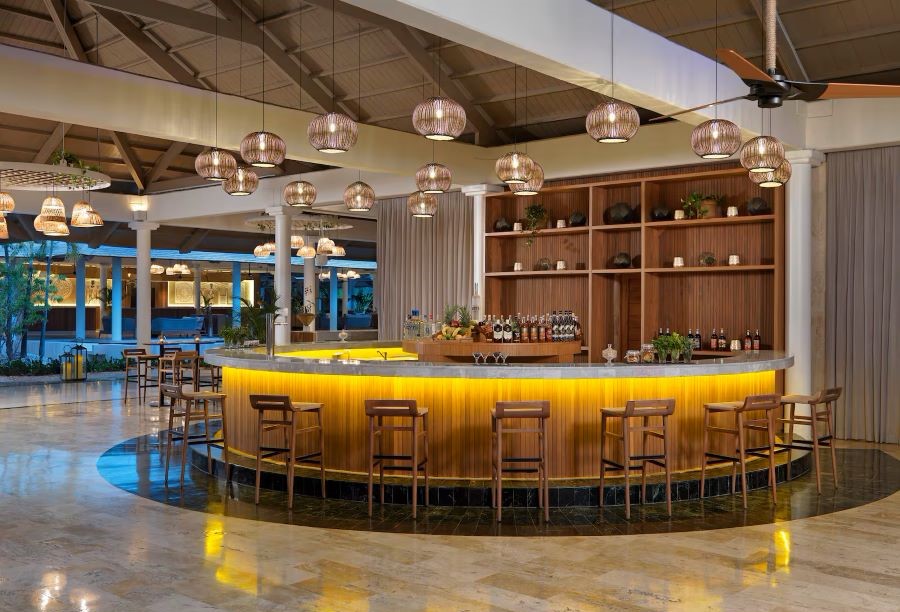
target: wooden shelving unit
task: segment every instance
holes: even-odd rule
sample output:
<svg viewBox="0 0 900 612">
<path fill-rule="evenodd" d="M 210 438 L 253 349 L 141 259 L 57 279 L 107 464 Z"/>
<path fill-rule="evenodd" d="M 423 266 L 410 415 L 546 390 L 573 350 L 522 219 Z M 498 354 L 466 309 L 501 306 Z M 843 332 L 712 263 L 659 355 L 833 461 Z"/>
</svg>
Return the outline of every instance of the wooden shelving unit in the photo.
<svg viewBox="0 0 900 612">
<path fill-rule="evenodd" d="M 587 226 L 543 229 L 536 232 L 490 232 L 485 235 L 485 314 L 543 313 L 554 310 L 573 310 L 580 318 L 585 331 L 585 359 L 601 361 L 600 351 L 610 342 L 621 354 L 649 340 L 660 326 L 681 332 L 699 328 L 704 338 L 714 329 L 725 328 L 730 337 L 741 338 L 747 328 L 760 330 L 764 348 L 784 348 L 784 189 L 759 189 L 740 167 L 704 169 L 696 171 L 648 172 L 643 176 L 547 187 L 538 196 L 524 197 L 505 192 L 487 197 L 485 224 L 490 229 L 501 215 L 511 223 L 524 217 L 524 208 L 533 202 L 540 202 L 548 209 L 551 225 L 577 211 L 588 216 Z M 722 208 L 738 205 L 740 216 L 662 221 L 651 221 L 651 212 L 656 206 L 679 209 L 681 198 L 692 192 L 726 196 Z M 628 203 L 633 213 L 623 224 L 612 223 L 607 211 L 618 202 Z M 745 202 L 760 196 L 769 203 L 772 213 L 748 217 Z M 557 259 L 566 261 L 568 270 L 535 271 L 531 268 L 543 257 L 555 267 Z M 630 268 L 613 268 L 611 259 L 623 251 L 634 260 Z M 699 266 L 699 255 L 712 252 L 717 265 Z M 732 253 L 740 256 L 740 266 L 725 266 Z M 672 267 L 675 256 L 683 257 L 686 267 Z M 520 261 L 527 270 L 513 272 L 513 263 Z"/>
</svg>

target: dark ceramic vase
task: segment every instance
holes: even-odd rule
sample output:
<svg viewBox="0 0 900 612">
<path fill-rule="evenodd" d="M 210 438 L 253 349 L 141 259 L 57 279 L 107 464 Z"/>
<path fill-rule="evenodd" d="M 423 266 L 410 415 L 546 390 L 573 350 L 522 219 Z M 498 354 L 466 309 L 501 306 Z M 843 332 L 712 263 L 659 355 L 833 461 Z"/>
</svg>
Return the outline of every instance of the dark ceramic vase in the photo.
<svg viewBox="0 0 900 612">
<path fill-rule="evenodd" d="M 605 213 L 605 222 L 609 224 L 622 224 L 631 222 L 635 214 L 635 212 L 627 202 L 619 202 L 608 208 Z"/>
<path fill-rule="evenodd" d="M 587 221 L 586 217 L 583 212 L 578 211 L 574 211 L 570 216 L 568 220 L 568 225 L 571 227 L 580 227 L 586 225 Z"/>
<path fill-rule="evenodd" d="M 666 206 L 662 205 L 656 205 L 651 211 L 650 216 L 652 221 L 664 221 L 672 219 L 672 212 Z"/>
<path fill-rule="evenodd" d="M 746 205 L 747 213 L 750 215 L 757 215 L 770 214 L 772 211 L 770 205 L 763 199 L 759 197 L 755 197 L 748 201 Z"/>
<path fill-rule="evenodd" d="M 494 226 L 494 232 L 504 232 L 511 231 L 513 228 L 509 221 L 504 217 L 500 217 L 495 221 Z"/>
<path fill-rule="evenodd" d="M 631 266 L 632 260 L 629 254 L 625 252 L 620 252 L 613 257 L 611 263 L 614 268 L 627 268 Z"/>
</svg>

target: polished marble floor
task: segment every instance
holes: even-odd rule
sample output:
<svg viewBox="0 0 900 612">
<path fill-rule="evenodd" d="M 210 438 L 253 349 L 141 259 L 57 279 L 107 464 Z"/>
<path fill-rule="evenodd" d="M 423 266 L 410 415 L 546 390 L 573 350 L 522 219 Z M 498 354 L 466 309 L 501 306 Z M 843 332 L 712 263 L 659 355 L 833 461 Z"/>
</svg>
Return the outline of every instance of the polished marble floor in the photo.
<svg viewBox="0 0 900 612">
<path fill-rule="evenodd" d="M 96 469 L 100 456 L 120 442 L 159 430 L 160 412 L 120 401 L 117 383 L 92 385 L 0 389 L 0 528 L 0 610 L 386 610 L 586 610 L 900 610 L 900 493 L 861 506 L 802 519 L 715 530 L 602 537 L 467 537 L 329 529 L 247 519 L 218 512 L 198 512 L 135 495 L 111 485 Z M 865 455 L 871 463 L 866 481 L 896 472 L 897 447 L 881 448 Z M 846 445 L 866 451 L 872 445 Z"/>
</svg>

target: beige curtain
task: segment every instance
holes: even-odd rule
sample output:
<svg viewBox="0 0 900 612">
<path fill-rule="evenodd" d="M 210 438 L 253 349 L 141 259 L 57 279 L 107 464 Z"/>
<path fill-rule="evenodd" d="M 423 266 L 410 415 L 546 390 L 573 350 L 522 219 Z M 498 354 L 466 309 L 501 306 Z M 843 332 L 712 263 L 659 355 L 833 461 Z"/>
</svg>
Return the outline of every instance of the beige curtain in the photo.
<svg viewBox="0 0 900 612">
<path fill-rule="evenodd" d="M 876 149 L 835 153 L 827 155 L 826 326 L 826 379 L 829 385 L 843 386 L 844 392 L 837 411 L 836 433 L 838 437 L 888 443 L 900 443 L 900 146 Z"/>
<path fill-rule="evenodd" d="M 408 213 L 406 197 L 381 200 L 376 204 L 378 227 L 377 257 L 378 275 L 375 298 L 379 316 L 379 338 L 389 340 L 401 338 L 402 324 L 411 308 L 417 308 L 426 316 L 431 312 L 437 320 L 442 316 L 444 307 L 450 304 L 471 305 L 473 290 L 473 206 L 462 193 L 457 191 L 438 195 L 439 207 L 433 219 L 414 218 Z"/>
</svg>

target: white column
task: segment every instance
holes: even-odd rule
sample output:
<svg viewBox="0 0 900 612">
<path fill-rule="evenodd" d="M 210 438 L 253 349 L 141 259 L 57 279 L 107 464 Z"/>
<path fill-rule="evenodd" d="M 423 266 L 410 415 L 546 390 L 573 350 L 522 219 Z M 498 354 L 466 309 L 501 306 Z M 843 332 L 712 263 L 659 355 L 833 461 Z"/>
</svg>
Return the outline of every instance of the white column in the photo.
<svg viewBox="0 0 900 612">
<path fill-rule="evenodd" d="M 150 271 L 151 259 L 151 232 L 159 228 L 159 224 L 145 221 L 136 221 L 129 223 L 129 228 L 136 231 L 136 283 L 135 288 L 137 301 L 135 338 L 138 344 L 151 342 L 151 329 L 150 325 L 151 313 L 151 275 Z"/>
<path fill-rule="evenodd" d="M 275 328 L 275 345 L 285 345 L 290 343 L 291 329 L 291 315 L 290 311 L 291 293 L 291 216 L 287 207 L 277 206 L 267 208 L 266 213 L 275 218 L 275 242 L 276 246 L 275 257 L 275 293 L 278 299 L 276 304 L 279 312 Z"/>
<path fill-rule="evenodd" d="M 824 163 L 824 156 L 821 152 L 810 150 L 787 151 L 786 158 L 792 165 L 792 176 L 787 185 L 787 203 L 785 236 L 786 300 L 786 350 L 794 356 L 794 365 L 785 372 L 785 387 L 787 393 L 809 394 L 815 392 L 812 388 L 812 223 L 811 219 L 812 197 L 812 168 Z M 808 426 L 797 429 L 798 436 L 808 438 L 810 434 Z M 807 414 L 807 407 L 798 407 L 798 413 Z"/>
<path fill-rule="evenodd" d="M 472 299 L 473 316 L 479 319 L 486 314 L 483 312 L 484 304 L 484 288 L 485 256 L 484 249 L 486 226 L 486 195 L 490 193 L 502 192 L 504 187 L 488 184 L 464 185 L 461 190 L 464 195 L 473 199 L 474 230 L 473 241 L 473 276 Z"/>
<path fill-rule="evenodd" d="M 315 258 L 304 259 L 304 301 L 305 305 L 310 305 L 313 310 L 317 315 L 316 307 L 317 279 L 315 267 Z M 306 331 L 315 331 L 316 327 L 316 320 L 315 319 L 306 327 Z"/>
</svg>

